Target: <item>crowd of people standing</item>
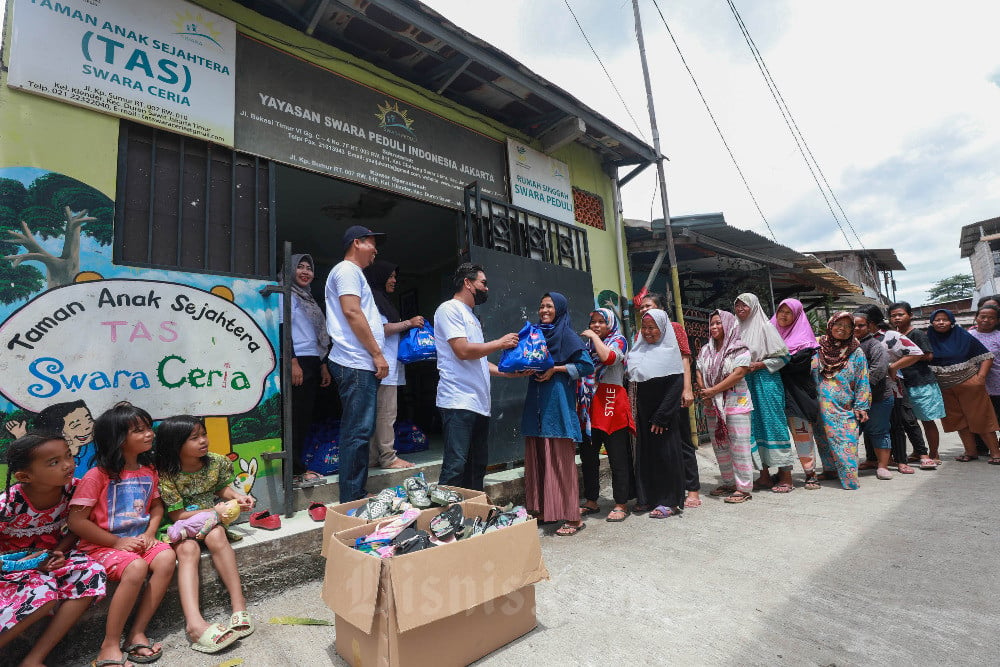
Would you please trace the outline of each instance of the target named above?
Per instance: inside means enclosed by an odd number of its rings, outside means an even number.
[[[827,479],[850,491],[859,487],[859,472],[874,467],[877,480],[923,470],[934,470],[940,465],[938,420],[946,432],[958,431],[967,450],[958,461],[976,461],[979,446],[988,449],[991,464],[1000,464],[995,405],[1000,406],[1000,381],[991,370],[994,352],[1000,351],[997,302],[982,303],[974,332],[961,330],[949,310],[934,311],[927,332],[912,327],[910,305],[900,301],[884,312],[875,305],[833,314],[818,338],[801,302],[785,298],[769,318],[756,294],[739,294],[730,309],[711,312],[708,342],[693,354],[684,328],[670,321],[663,299],[653,293],[640,300],[638,334],[627,341],[617,310],[595,308],[584,331],[574,328],[566,297],[550,290],[539,298],[537,325],[545,337],[554,367],[539,373],[502,373],[487,356],[517,346],[514,332],[487,342],[473,308],[486,302],[490,290],[483,267],[465,263],[455,272],[453,297],[439,306],[433,318],[439,377],[436,400],[445,436],[440,484],[482,490],[487,462],[492,377],[527,378],[521,428],[524,444],[526,507],[543,522],[560,522],[556,535],[571,536],[585,528],[584,518],[599,512],[599,452],[606,452],[611,473],[613,505],[605,520],[619,523],[635,512],[666,519],[701,505],[698,467],[691,435],[691,409],[697,397],[704,409],[723,483],[710,492],[731,504],[745,503],[761,490],[784,495],[797,488],[792,476],[797,464],[803,475],[802,489],[818,490]],[[379,233],[354,226],[344,236],[345,259],[332,270],[326,286],[326,332],[334,343],[327,363],[344,405],[340,451],[340,500],[346,502],[364,497],[368,464],[402,468],[411,464],[393,457],[390,444],[376,432],[395,418],[395,388],[404,377],[394,351],[400,334],[425,322],[420,316],[403,321],[389,300],[398,268],[375,259]],[[584,488],[578,487],[575,457],[580,452]]]

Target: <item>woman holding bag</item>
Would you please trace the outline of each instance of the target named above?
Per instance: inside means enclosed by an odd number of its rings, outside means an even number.
[[[542,297],[539,309],[539,327],[543,332],[554,366],[543,373],[537,373],[529,379],[522,418],[522,432],[525,437],[525,482],[526,508],[544,521],[565,521],[555,534],[562,536],[574,535],[584,528],[578,505],[579,492],[574,443],[583,441],[577,413],[576,381],[594,372],[594,367],[581,339],[571,326],[567,300],[561,293],[549,292]]]
[[[396,289],[398,266],[384,260],[375,260],[371,265],[363,270],[382,320],[385,337],[382,353],[389,365],[388,375],[382,379],[377,391],[375,428],[369,446],[369,467],[379,466],[384,469],[397,469],[410,468],[415,465],[398,457],[394,449],[395,437],[394,426],[397,414],[397,387],[405,384],[404,366],[397,358],[400,334],[414,328],[424,326],[424,317],[418,316],[404,321],[389,297]]]

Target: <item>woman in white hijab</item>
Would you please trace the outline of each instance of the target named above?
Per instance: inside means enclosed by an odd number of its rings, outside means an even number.
[[[649,518],[665,518],[681,514],[685,496],[685,478],[683,469],[681,432],[679,423],[681,400],[684,384],[683,365],[675,334],[665,311],[652,308],[642,318],[639,340],[628,354],[626,361],[629,379],[637,383],[636,418],[636,444],[635,448],[637,499],[636,512],[649,511]]]
[[[776,493],[788,493],[794,489],[791,473],[796,457],[785,413],[784,387],[779,371],[790,359],[788,348],[781,336],[765,314],[757,297],[751,293],[743,293],[738,296],[734,304],[734,311],[740,323],[740,337],[751,353],[751,365],[745,379],[750,391],[754,409],[751,415],[752,431],[763,465],[760,477],[754,484],[755,489],[769,488]],[[768,467],[777,467],[779,471],[777,483],[772,481]]]

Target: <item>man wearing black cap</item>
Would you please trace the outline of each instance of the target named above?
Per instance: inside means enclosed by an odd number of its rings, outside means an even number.
[[[376,239],[386,236],[362,226],[352,226],[343,235],[344,259],[331,270],[326,285],[327,326],[333,345],[327,361],[331,375],[337,386],[342,406],[339,457],[339,481],[340,503],[349,502],[365,497],[368,466],[368,444],[374,430],[378,383],[388,372],[388,364],[381,351],[384,339],[381,317],[363,270],[373,263],[377,253]]]

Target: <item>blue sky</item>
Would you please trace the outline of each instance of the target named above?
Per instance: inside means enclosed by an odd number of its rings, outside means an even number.
[[[1000,215],[1000,51],[995,48],[995,26],[1000,24],[1000,2],[961,0],[948,4],[894,0],[822,3],[775,0],[736,0],[736,5],[840,203],[867,248],[893,247],[908,271],[896,273],[899,297],[921,304],[930,285],[942,277],[971,271],[958,248],[960,226]],[[724,1],[658,1],[779,242],[803,251],[848,248],[795,145]],[[672,215],[722,211],[730,224],[768,234],[679,60],[651,0],[640,0],[663,152],[668,156],[667,181]],[[484,4],[465,0],[423,0],[459,26],[497,46],[630,131],[640,133],[597,64],[562,0],[508,0],[501,11],[484,11]],[[630,0],[568,0],[648,140],[650,134]],[[655,176],[651,168],[622,191],[626,218],[661,217],[658,199],[652,207]],[[861,246],[848,229],[853,247]]]

